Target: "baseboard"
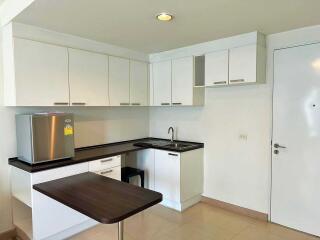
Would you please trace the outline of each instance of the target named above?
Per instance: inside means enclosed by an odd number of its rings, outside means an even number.
[[[268,220],[268,214],[245,208],[235,205],[221,201],[213,199],[206,197],[202,197],[201,202],[203,202],[213,206],[228,210],[229,211],[233,212],[250,217],[267,222]]]
[[[15,236],[16,238],[16,230],[15,228],[1,233],[0,234],[0,240],[4,240],[13,239]]]
[[[166,207],[171,208],[177,211],[182,212],[188,208],[192,206],[201,201],[201,195],[197,195],[193,197],[181,203],[182,202],[177,202],[166,199],[163,199],[161,203],[160,204]]]
[[[23,230],[18,227],[16,227],[16,237],[20,240],[31,240],[30,238]]]

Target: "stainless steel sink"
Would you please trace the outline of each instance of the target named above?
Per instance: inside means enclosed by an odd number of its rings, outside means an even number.
[[[162,149],[175,150],[185,150],[191,148],[193,148],[195,145],[191,143],[177,142],[174,141],[172,142],[168,140],[148,140],[150,141],[135,143],[134,145],[138,146],[147,147],[153,147]]]
[[[175,142],[171,143],[167,145],[164,146],[170,148],[182,149],[189,148],[189,147],[193,147],[195,145],[191,144],[181,143],[180,143]]]

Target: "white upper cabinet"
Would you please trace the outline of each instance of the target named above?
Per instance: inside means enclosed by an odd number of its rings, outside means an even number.
[[[12,78],[6,79],[6,83],[10,90],[15,89],[15,92],[11,92],[11,94],[8,105],[23,106],[44,106],[65,105],[69,105],[68,67],[68,52],[67,48],[47,44],[29,40],[14,38],[14,61],[11,66],[13,71]]]
[[[171,65],[171,60],[167,61],[165,61],[153,63],[152,65],[152,69],[153,73],[152,72],[153,82],[153,91],[154,105],[157,106],[166,106],[171,105],[171,76],[172,72]]]
[[[129,60],[123,58],[111,56],[109,58],[109,91],[110,105],[113,106],[126,106],[130,105],[130,85],[129,78],[130,74],[129,69]]]
[[[261,78],[257,75],[257,71],[259,68],[259,64],[266,64],[263,60],[258,58],[258,52],[259,46],[257,44],[245,46],[229,49],[229,84],[253,83],[261,81]]]
[[[109,106],[108,91],[108,57],[105,55],[74,49],[68,49],[69,53],[69,73],[70,95],[70,105],[77,106],[81,105],[90,106]]]
[[[205,55],[205,86],[226,85],[228,84],[228,78],[229,72],[228,74],[229,66],[228,68],[229,60],[229,51],[227,50],[221,50],[223,51],[218,51],[209,53]]]
[[[172,60],[172,105],[193,105],[193,96],[194,74],[194,60],[193,56],[189,57],[188,57],[176,59]]]
[[[133,106],[147,106],[149,101],[149,96],[148,91],[149,93],[148,74],[148,67],[149,69],[148,63],[138,61],[130,60],[130,104]]]

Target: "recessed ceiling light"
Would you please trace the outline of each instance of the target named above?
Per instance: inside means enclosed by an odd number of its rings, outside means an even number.
[[[168,13],[163,12],[161,13],[160,13],[156,16],[158,20],[163,21],[171,21],[173,19],[173,15],[172,15]]]

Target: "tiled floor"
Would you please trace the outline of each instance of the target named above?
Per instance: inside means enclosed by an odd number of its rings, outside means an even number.
[[[231,240],[320,240],[319,238],[288,229],[277,225],[264,222],[240,215],[218,208],[213,207],[204,203],[200,203],[181,213],[169,209],[158,205],[149,209],[144,212],[125,220],[125,232],[124,236],[125,240]],[[73,240],[82,240],[86,239],[99,240],[117,240],[117,224],[111,225],[99,225],[71,238]]]

